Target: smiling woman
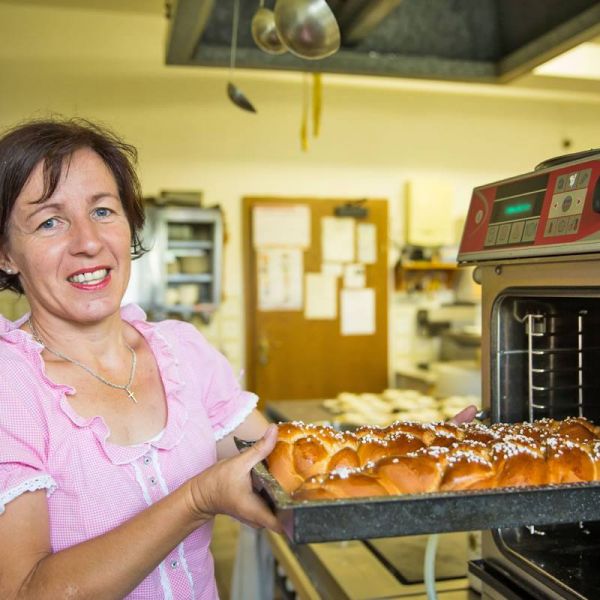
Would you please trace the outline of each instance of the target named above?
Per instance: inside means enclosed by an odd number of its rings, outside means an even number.
[[[13,323],[0,316],[0,540],[19,540],[18,547],[0,542],[0,597],[30,598],[98,597],[107,598],[217,598],[209,546],[212,516],[223,512],[251,525],[279,529],[276,519],[252,490],[249,471],[273,449],[277,434],[256,410],[256,395],[241,390],[226,360],[189,324],[173,321],[148,323],[139,306],[120,306],[129,279],[131,260],[145,251],[138,236],[144,220],[139,184],[134,169],[136,150],[99,126],[83,121],[38,121],[19,126],[0,138],[0,286],[25,295],[32,310]],[[264,438],[242,455],[237,455],[232,435],[248,439]]]

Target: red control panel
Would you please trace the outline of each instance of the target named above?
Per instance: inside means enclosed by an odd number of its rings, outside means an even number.
[[[586,152],[584,157],[569,161],[567,156],[564,160],[554,159],[555,164],[520,176],[478,187],[474,189],[458,255],[459,262],[466,263],[505,258],[516,258],[530,256],[544,256],[593,252],[600,252],[600,150]]]

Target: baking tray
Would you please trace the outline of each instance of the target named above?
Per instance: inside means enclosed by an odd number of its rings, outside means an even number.
[[[544,525],[600,520],[600,482],[582,483],[454,492],[443,492],[409,495],[318,501],[295,501],[284,491],[262,462],[252,469],[253,486],[265,499],[277,516],[290,540],[296,544],[451,532],[484,530],[510,527]],[[253,443],[235,439],[239,449],[246,448]]]

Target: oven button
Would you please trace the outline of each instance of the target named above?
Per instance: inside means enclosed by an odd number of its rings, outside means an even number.
[[[557,224],[556,228],[558,236],[559,235],[565,235],[567,232],[567,227],[568,217],[562,217],[558,219],[557,220]]]
[[[509,238],[509,243],[513,244],[514,243],[520,243],[525,224],[523,221],[519,221],[512,224],[511,230]]]
[[[500,245],[507,244],[509,238],[511,227],[511,223],[507,224],[504,224],[499,227],[498,235],[497,236],[496,245]]]
[[[576,188],[577,186],[577,178],[578,174],[577,173],[573,173],[566,176],[567,180],[566,185],[566,190],[572,190]]]
[[[480,209],[480,210],[477,211],[475,215],[475,222],[478,226],[480,224],[483,219],[484,213],[484,211]]]
[[[544,237],[550,237],[556,235],[556,226],[558,219],[548,219],[544,232]]]
[[[568,212],[573,202],[573,196],[569,194],[563,199],[561,207],[562,208],[562,212]]]
[[[579,229],[580,219],[580,215],[576,215],[576,216],[571,217],[568,219],[566,229],[566,233],[570,234],[577,233],[578,229]]]
[[[578,188],[583,188],[587,187],[590,177],[591,173],[591,169],[585,169],[587,170],[580,171],[578,175],[577,184],[576,184]]]
[[[488,229],[484,243],[484,246],[491,246],[495,244],[497,236],[498,230],[498,226],[496,225],[491,225]]]
[[[556,182],[555,193],[562,192],[564,191],[566,183],[566,177],[567,176],[563,175],[559,177],[558,177]]]
[[[530,220],[526,221],[522,238],[522,242],[530,242],[534,240],[537,232],[538,219],[533,219],[535,220]]]

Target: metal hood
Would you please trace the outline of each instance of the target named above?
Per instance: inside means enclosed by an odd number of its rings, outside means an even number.
[[[250,34],[250,21],[260,2],[243,0],[241,4],[236,63],[237,68],[273,69],[480,82],[506,82],[580,43],[600,34],[600,0],[328,0],[342,31],[342,47],[335,55],[318,61],[301,59],[288,53],[276,56],[267,54],[256,47]],[[173,0],[170,6],[166,64],[179,65],[225,67],[229,65],[233,0]],[[273,8],[276,0],[265,0],[265,7]]]

